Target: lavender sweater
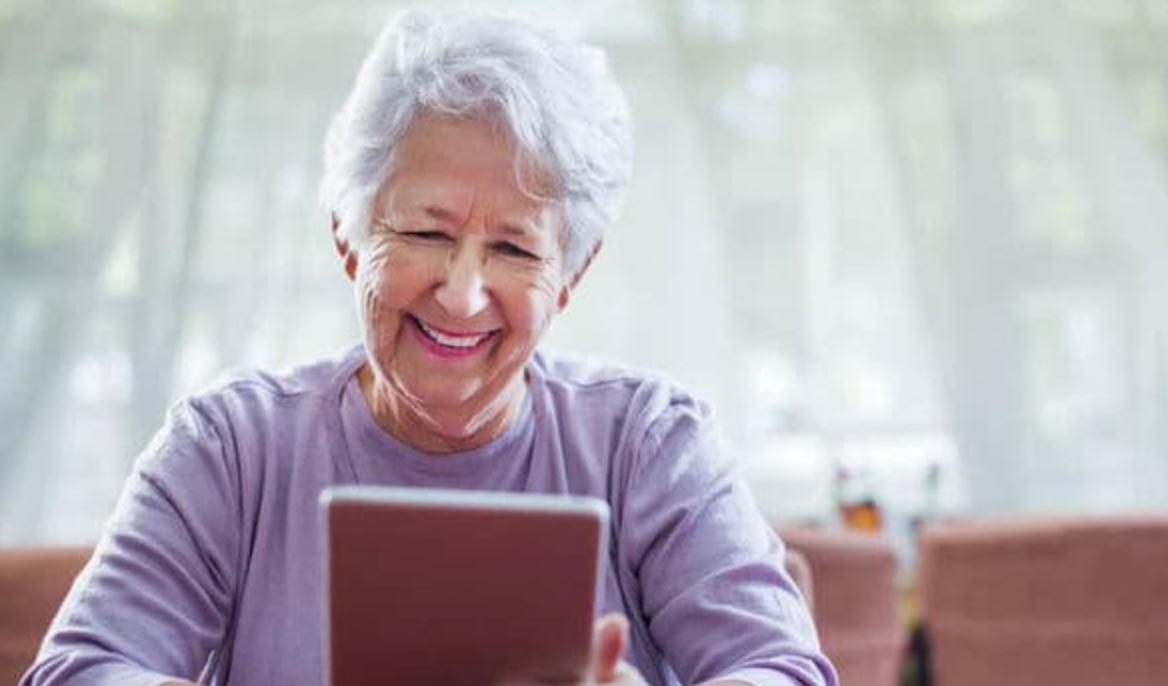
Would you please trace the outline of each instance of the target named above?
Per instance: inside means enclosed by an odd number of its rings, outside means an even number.
[[[611,506],[610,548],[604,566],[603,612],[622,611],[630,620],[630,660],[652,684],[692,683],[716,677],[732,677],[756,684],[836,685],[833,670],[820,652],[806,606],[781,565],[782,545],[762,521],[744,485],[733,475],[706,407],[667,382],[638,373],[536,354],[527,367],[530,392],[521,416],[502,436],[482,448],[444,456],[425,455],[382,431],[373,420],[353,375],[366,357],[363,346],[340,358],[296,369],[283,376],[252,373],[174,406],[164,427],[139,459],[94,557],[70,593],[23,684],[155,684],[174,676],[216,684],[322,684],[322,535],[316,503],[322,488],[338,484],[371,484],[579,494],[604,498]]]

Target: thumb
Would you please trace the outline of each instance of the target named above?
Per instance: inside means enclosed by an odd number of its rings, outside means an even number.
[[[595,624],[590,672],[594,681],[601,683],[609,682],[616,678],[618,666],[628,644],[628,620],[621,614],[608,614],[598,620]]]

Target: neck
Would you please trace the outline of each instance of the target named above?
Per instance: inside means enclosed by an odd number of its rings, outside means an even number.
[[[474,449],[489,443],[503,434],[518,417],[527,391],[525,377],[520,373],[491,401],[476,412],[462,407],[445,408],[425,406],[413,399],[406,397],[388,380],[377,374],[367,362],[357,372],[360,389],[373,418],[381,429],[417,449],[435,456]]]

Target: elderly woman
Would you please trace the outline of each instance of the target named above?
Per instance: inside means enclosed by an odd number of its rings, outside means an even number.
[[[638,372],[558,358],[536,350],[549,325],[568,304],[615,212],[631,166],[630,125],[623,99],[598,51],[512,21],[480,17],[407,15],[381,35],[328,134],[323,192],[344,272],[353,285],[366,340],[347,354],[279,374],[250,373],[175,405],[166,425],[140,458],[95,556],[59,613],[25,684],[149,684],[188,680],[217,684],[318,684],[322,682],[322,540],[316,503],[323,488],[339,484],[371,484],[591,495],[607,500],[613,513],[591,676],[596,682],[655,683],[835,684],[832,669],[819,650],[808,612],[782,566],[782,546],[758,515],[745,488],[731,473],[706,406],[670,383]]]

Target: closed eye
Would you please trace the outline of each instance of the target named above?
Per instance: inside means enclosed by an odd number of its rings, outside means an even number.
[[[424,231],[402,231],[401,235],[408,237],[429,241],[448,241],[452,240],[450,236],[440,231],[432,230]]]
[[[505,255],[533,260],[538,259],[537,255],[514,244],[509,242],[499,242],[494,245],[496,250]]]

